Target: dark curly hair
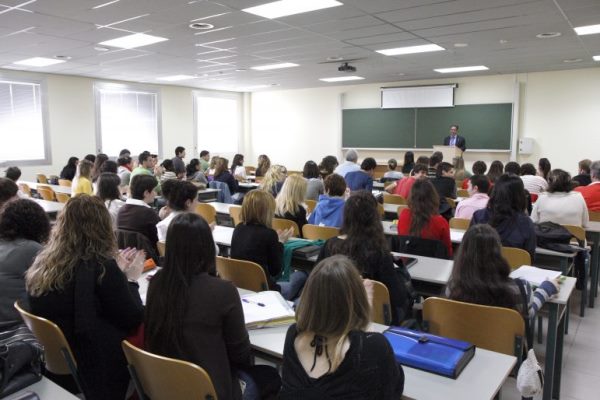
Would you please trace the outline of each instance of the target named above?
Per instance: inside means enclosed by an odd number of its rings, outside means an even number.
[[[39,243],[43,243],[48,239],[50,231],[50,223],[48,217],[42,207],[34,201],[27,199],[18,199],[6,205],[0,217],[0,239],[10,241],[18,239],[25,239],[34,241]]]

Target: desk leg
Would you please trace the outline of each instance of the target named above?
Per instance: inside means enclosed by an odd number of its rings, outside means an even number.
[[[560,261],[560,267],[563,275],[566,276],[568,275],[568,271],[570,260],[570,259],[565,258],[561,258]],[[569,321],[570,305],[570,298],[567,303],[566,312],[565,333],[568,334]]]
[[[562,364],[563,350],[564,338],[565,326],[566,312],[563,312],[559,322],[558,327],[556,346],[555,360],[554,367],[553,395],[553,399],[560,399],[560,393],[562,370]]]
[[[548,327],[546,341],[547,339],[545,359],[544,377],[543,400],[552,400],[556,355],[557,346],[558,320],[559,308],[558,304],[550,303],[545,303],[549,306]]]
[[[600,232],[590,232],[590,238],[593,242],[592,248],[591,263],[591,279],[590,290],[588,294],[589,298],[589,307],[592,308],[594,307],[595,298],[598,293],[598,284],[600,264],[600,258],[598,253],[600,252]]]

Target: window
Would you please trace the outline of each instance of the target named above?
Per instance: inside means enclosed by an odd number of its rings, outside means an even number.
[[[196,131],[195,138],[195,146],[198,151],[207,150],[211,152],[211,154],[231,157],[239,151],[239,145],[241,133],[241,95],[233,93],[223,93],[195,92],[194,97],[194,104],[195,126]]]
[[[138,154],[145,150],[161,156],[161,149],[159,111],[159,92],[135,86],[118,84],[96,83],[95,88],[96,110],[96,123],[98,151],[105,153],[109,156],[117,156],[122,149],[126,148],[130,150],[133,155]]]
[[[42,82],[5,79],[0,75],[0,140],[3,144],[0,148],[0,165],[16,164],[23,165],[40,165],[50,163],[49,141],[45,133],[44,110],[42,98]]]

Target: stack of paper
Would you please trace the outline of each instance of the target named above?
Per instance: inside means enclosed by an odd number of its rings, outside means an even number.
[[[282,297],[280,293],[275,291],[265,291],[257,293],[242,296],[242,303],[246,326],[249,329],[254,329],[271,326],[290,324],[294,322],[295,318],[295,312],[286,300]]]
[[[522,266],[517,269],[511,272],[510,277],[514,279],[517,278],[521,278],[527,281],[531,284],[535,286],[540,286],[543,281],[547,280],[551,280],[557,278],[561,275],[560,271],[553,270],[549,270],[531,266]]]

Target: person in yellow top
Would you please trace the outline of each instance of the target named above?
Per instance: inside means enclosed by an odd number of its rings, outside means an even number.
[[[92,195],[93,193],[92,181],[91,176],[91,172],[93,165],[92,163],[86,160],[81,160],[78,166],[79,171],[79,175],[76,179],[73,186],[73,196],[83,193],[84,194]]]

